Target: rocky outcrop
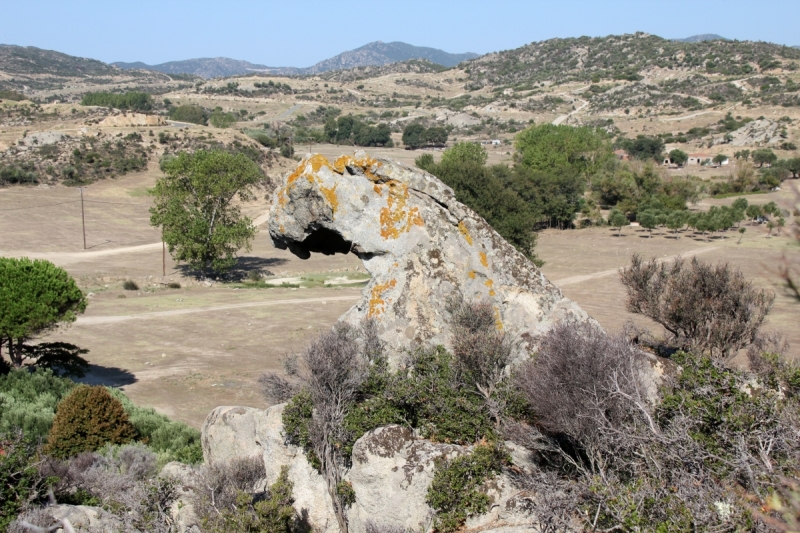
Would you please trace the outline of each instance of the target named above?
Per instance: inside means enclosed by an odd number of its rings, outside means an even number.
[[[427,441],[418,437],[411,429],[394,424],[369,431],[354,443],[351,468],[343,478],[351,483],[356,495],[355,503],[348,510],[349,529],[353,533],[366,533],[368,523],[407,531],[431,531],[435,512],[426,503],[427,490],[433,478],[437,460],[453,458],[470,451],[469,447]],[[276,482],[282,466],[288,466],[296,509],[317,532],[338,533],[338,526],[324,479],[310,464],[301,448],[286,443],[283,435],[281,417],[285,406],[281,403],[264,411],[250,408],[219,407],[210,414],[203,428],[204,457],[207,462],[249,457],[256,448],[264,458],[268,485]],[[485,531],[524,531],[530,529],[531,518],[520,501],[529,496],[516,489],[507,475],[499,475],[488,483],[487,493],[493,501],[488,514],[470,518],[466,530]],[[512,443],[508,443],[516,469],[531,469],[530,459],[525,451]],[[247,443],[235,434],[253,438]]]
[[[771,120],[762,118],[748,123],[740,128],[727,134],[714,137],[713,144],[729,144],[732,146],[761,146],[774,144],[780,141],[779,128],[779,124]],[[729,136],[727,141],[725,136]]]
[[[108,127],[151,126],[163,126],[168,124],[163,117],[155,115],[148,115],[140,113],[125,113],[123,114],[118,114],[107,117],[99,122],[99,126]]]
[[[521,338],[520,353],[528,353],[551,325],[563,319],[588,320],[586,313],[568,299],[526,258],[503,239],[477,214],[456,200],[453,191],[429,173],[386,159],[373,159],[361,151],[352,156],[343,156],[332,162],[320,154],[307,156],[292,173],[285,177],[275,195],[268,229],[277,247],[287,248],[303,259],[315,252],[328,254],[353,252],[360,257],[372,278],[364,290],[362,299],[341,318],[355,324],[366,318],[376,319],[380,336],[390,348],[398,351],[418,345],[449,344],[449,334],[446,304],[450,297],[459,296],[469,299],[488,299],[495,309],[497,326]]]
[[[293,485],[293,494],[297,511],[320,533],[338,533],[338,526],[324,480],[308,461],[302,449],[286,443],[283,434],[282,416],[284,403],[265,410],[243,407],[218,407],[209,414],[202,428],[202,444],[205,462],[225,462],[238,458],[244,458],[260,455],[264,458],[267,486],[277,481],[283,465],[289,467],[288,476]]]

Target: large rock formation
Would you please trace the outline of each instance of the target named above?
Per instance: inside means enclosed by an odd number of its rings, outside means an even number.
[[[495,307],[497,326],[523,338],[520,353],[529,351],[552,324],[564,319],[588,320],[586,313],[568,299],[526,258],[510,245],[477,214],[456,200],[453,190],[427,172],[385,159],[374,159],[359,151],[353,156],[343,156],[331,162],[322,155],[307,156],[292,173],[285,178],[275,194],[269,225],[270,235],[278,248],[287,248],[300,257],[307,258],[313,252],[328,254],[353,252],[361,258],[372,279],[364,290],[363,298],[341,318],[354,324],[366,318],[376,319],[381,337],[391,349],[400,350],[418,344],[449,344],[449,335],[446,303],[453,295],[469,299],[489,299]]]
[[[351,467],[343,478],[351,483],[356,495],[355,503],[347,509],[350,533],[366,533],[368,522],[395,531],[430,531],[433,524],[434,512],[426,501],[428,487],[433,479],[436,461],[441,458],[453,458],[468,452],[469,447],[427,441],[418,437],[412,429],[396,425],[390,425],[369,431],[354,443]],[[323,533],[337,533],[339,529],[324,480],[308,461],[302,449],[285,442],[281,418],[284,407],[281,403],[266,410],[238,407],[217,407],[208,417],[203,428],[203,449],[206,462],[228,461],[260,454],[264,459],[268,485],[277,481],[282,466],[288,466],[289,479],[292,483],[296,510],[305,517],[314,530]],[[466,525],[468,531],[516,532],[530,530],[532,521],[523,501],[532,497],[515,487],[507,475],[501,474],[493,479],[486,490],[492,502],[488,514],[469,518]],[[527,452],[508,441],[516,469],[532,471],[533,467]]]

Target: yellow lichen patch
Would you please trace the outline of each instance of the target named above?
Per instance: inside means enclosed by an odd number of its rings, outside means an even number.
[[[504,328],[500,315],[500,310],[496,307],[494,307],[494,312],[496,327],[499,330],[503,330]]]
[[[460,221],[458,225],[459,230],[469,245],[473,245],[473,241],[466,226],[463,221]]]
[[[468,272],[468,277],[471,279],[475,279],[476,277],[476,272],[473,270],[472,270]]]
[[[496,293],[493,288],[493,282],[490,278],[483,283],[489,288],[489,295],[493,297],[497,294]]]
[[[357,158],[350,156],[343,155],[336,159],[333,165],[333,170],[340,174],[343,174],[346,166],[354,167],[358,167],[362,169],[366,177],[372,181],[377,181],[381,178],[375,176],[374,171],[382,165],[382,163],[368,156],[361,158]]]
[[[486,268],[488,268],[488,261],[487,256],[485,252],[480,252],[479,255],[481,264]]]
[[[335,184],[333,187],[328,187],[320,186],[319,188],[321,192],[328,202],[331,207],[334,215],[339,205],[338,199],[335,192],[336,186]]]
[[[417,207],[407,208],[408,190],[408,186],[394,180],[387,182],[389,193],[387,199],[387,206],[381,209],[380,215],[381,231],[381,236],[385,239],[396,239],[403,233],[408,232],[413,225],[423,226],[423,222]]]
[[[382,193],[380,186],[377,184],[376,183],[373,187],[373,190],[379,195],[383,194]]]
[[[320,154],[316,154],[307,159],[303,160],[287,179],[287,185],[278,193],[278,201],[280,206],[285,206],[288,201],[288,192],[291,187],[301,176],[305,176],[310,182],[314,183],[318,180],[315,174],[324,167],[332,168],[328,158]],[[307,168],[310,164],[311,172],[307,172]]]
[[[396,286],[396,280],[393,279],[385,283],[377,284],[372,288],[369,304],[368,318],[373,318],[384,312],[386,303],[382,297],[383,293]]]

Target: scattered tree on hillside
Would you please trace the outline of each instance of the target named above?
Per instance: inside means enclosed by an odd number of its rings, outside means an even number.
[[[443,127],[436,127],[426,128],[421,124],[416,123],[407,125],[403,132],[402,141],[406,149],[416,149],[431,146],[440,147],[446,144],[448,137],[448,130]]]
[[[249,218],[242,215],[240,206],[231,204],[236,196],[242,203],[255,199],[251,188],[265,178],[263,173],[256,163],[242,154],[232,154],[222,151],[201,151],[190,154],[183,152],[176,157],[166,160],[162,165],[165,176],[158,180],[151,192],[155,198],[155,206],[150,209],[150,225],[162,227],[163,237],[173,257],[178,261],[185,261],[200,272],[223,272],[235,264],[235,253],[242,248],[249,250],[256,231]]]
[[[672,163],[676,165],[681,166],[685,165],[688,160],[688,154],[680,149],[674,149],[669,152],[669,158]]]
[[[0,258],[0,340],[0,351],[5,343],[11,364],[15,367],[21,367],[24,361],[31,356],[31,352],[24,344],[26,340],[50,330],[61,324],[73,322],[86,308],[87,300],[70,275],[64,270],[47,261],[26,259]]]
[[[723,154],[717,154],[712,160],[714,164],[720,165],[729,159],[728,158],[728,157]]]
[[[652,238],[652,231],[657,225],[657,221],[656,217],[654,213],[650,211],[644,211],[638,215],[638,220],[641,226],[649,231],[649,237]]]
[[[628,218],[621,212],[619,211],[613,211],[609,217],[609,224],[613,227],[618,227],[618,236],[621,236],[621,227],[629,224]]]
[[[757,164],[759,167],[763,167],[766,164],[771,165],[777,161],[777,155],[769,149],[760,149],[752,152],[753,163]]]
[[[170,109],[169,114],[170,119],[180,122],[186,122],[203,125],[207,124],[209,116],[208,112],[203,108],[197,105],[184,104]]]

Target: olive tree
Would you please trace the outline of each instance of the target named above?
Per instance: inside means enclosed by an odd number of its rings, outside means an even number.
[[[73,322],[79,313],[83,313],[87,305],[86,298],[73,279],[65,270],[48,261],[23,258],[0,258],[0,320],[0,351],[4,343],[7,347],[10,361],[13,366],[20,367],[28,356],[24,343],[28,339],[63,324]]]
[[[223,272],[235,264],[235,253],[244,247],[248,251],[256,232],[251,219],[243,215],[239,206],[232,203],[237,196],[241,202],[251,201],[255,198],[252,188],[265,177],[257,164],[242,154],[233,154],[219,150],[205,151],[201,150],[191,154],[183,152],[161,164],[165,175],[150,192],[155,198],[155,205],[150,210],[150,224],[162,227],[164,240],[175,260],[188,262],[193,268],[204,273],[211,271]]]

